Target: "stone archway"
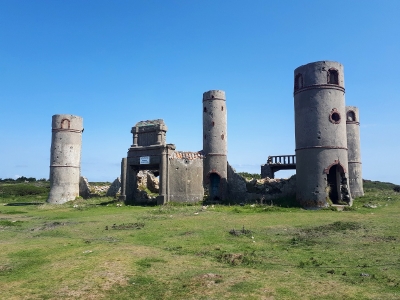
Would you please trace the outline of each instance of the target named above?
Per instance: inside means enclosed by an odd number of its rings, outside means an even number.
[[[220,200],[220,191],[221,177],[218,173],[214,172],[209,174],[209,199],[213,201],[217,201]]]
[[[327,191],[329,198],[333,204],[343,204],[343,201],[349,202],[348,196],[347,179],[345,174],[346,170],[341,163],[337,159],[323,171],[327,174],[327,183],[328,191]]]

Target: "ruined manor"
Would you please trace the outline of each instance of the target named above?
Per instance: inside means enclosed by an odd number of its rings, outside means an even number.
[[[249,182],[235,172],[227,160],[227,103],[225,92],[220,90],[210,90],[203,94],[201,111],[203,120],[203,150],[194,152],[177,150],[174,144],[166,143],[167,126],[162,119],[140,121],[131,129],[132,141],[126,155],[121,162],[121,188],[120,199],[129,204],[142,204],[146,202],[140,195],[138,187],[138,173],[144,170],[150,171],[159,178],[159,191],[156,200],[157,204],[165,204],[169,202],[196,203],[203,200],[206,194],[208,201],[223,202],[228,200],[234,202],[260,201],[295,195],[298,202],[305,208],[319,208],[331,205],[352,205],[352,199],[363,195],[363,190],[360,146],[359,113],[357,106],[345,106],[344,68],[340,63],[331,61],[319,61],[300,66],[294,72],[295,154],[287,155],[268,156],[267,162],[261,166],[261,181],[253,180]],[[48,203],[62,203],[75,199],[79,192],[80,164],[80,153],[83,128],[82,118],[71,115],[53,115],[50,172],[51,190]],[[296,175],[287,180],[274,180],[274,173],[284,169],[296,169]]]

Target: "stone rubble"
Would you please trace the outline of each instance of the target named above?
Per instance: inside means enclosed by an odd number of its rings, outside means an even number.
[[[81,176],[79,182],[79,196],[85,199],[89,198],[90,196],[90,185],[86,177]]]
[[[113,197],[115,197],[120,194],[121,188],[121,181],[119,177],[117,177],[113,182],[108,189],[106,193],[106,196]]]

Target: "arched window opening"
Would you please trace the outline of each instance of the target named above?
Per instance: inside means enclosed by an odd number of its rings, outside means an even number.
[[[295,91],[299,89],[303,88],[303,78],[302,74],[298,73],[295,77],[294,89]]]
[[[207,108],[205,107],[204,106],[203,112],[207,112]]]
[[[338,85],[339,83],[339,75],[337,70],[335,69],[330,69],[328,72],[328,84],[334,84]]]
[[[356,117],[354,111],[348,111],[347,114],[347,121],[352,122],[356,122]]]
[[[221,111],[225,110],[224,109],[223,105],[222,107],[221,105]]]
[[[70,129],[70,120],[66,119],[63,119],[61,122],[61,129]]]

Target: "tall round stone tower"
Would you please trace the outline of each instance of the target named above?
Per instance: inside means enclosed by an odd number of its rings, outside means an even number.
[[[360,147],[360,133],[359,112],[358,108],[354,106],[346,106],[346,123],[347,133],[348,155],[348,166],[350,189],[352,198],[360,197],[364,195],[363,187],[362,174],[362,169]]]
[[[203,150],[204,154],[203,167],[203,180],[205,187],[208,187],[209,197],[210,200],[221,200],[226,199],[227,195],[227,113],[225,96],[225,92],[220,90],[210,90],[210,91],[203,93]]]
[[[83,126],[83,119],[78,116],[63,114],[52,116],[52,138],[50,164],[50,193],[47,202],[54,204],[61,204],[74,199],[79,196],[80,163],[81,161],[81,149]]]
[[[294,72],[294,98],[295,120],[296,160],[296,198],[304,206],[310,208],[324,207],[330,204],[351,204],[348,185],[348,158],[346,128],[346,120],[344,78],[343,66],[339,62],[325,61],[319,61],[298,67]]]

